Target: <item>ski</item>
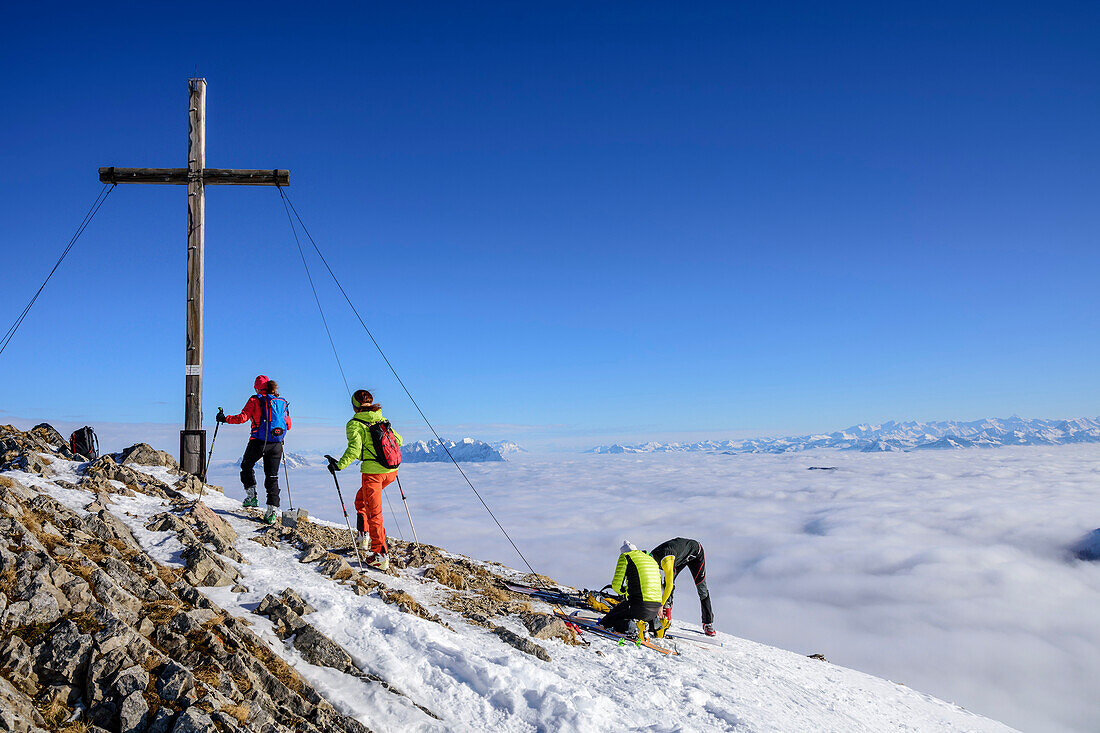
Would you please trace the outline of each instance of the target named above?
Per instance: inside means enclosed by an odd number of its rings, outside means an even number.
[[[504,582],[504,587],[508,590],[527,595],[551,603],[570,606],[586,610],[602,610],[593,607],[590,596],[596,595],[592,592],[588,591],[570,592],[549,590]]]
[[[548,602],[588,609],[590,608],[585,598],[580,593],[569,593],[562,591],[556,591],[506,583],[503,586],[510,591],[527,595]]]
[[[724,647],[724,643],[714,638],[706,636],[698,632],[694,632],[690,634],[679,632],[666,631],[663,638],[672,638],[679,639],[695,643],[707,644],[716,647]]]
[[[617,640],[621,643],[630,643],[639,646],[644,646],[667,656],[680,655],[677,651],[658,645],[647,639],[632,638],[628,635],[616,632],[599,625],[598,620],[581,616],[576,612],[568,614],[556,609],[555,613],[565,621],[572,623],[584,629],[608,638]]]

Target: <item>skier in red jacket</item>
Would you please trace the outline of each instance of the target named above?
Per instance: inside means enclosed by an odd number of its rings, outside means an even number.
[[[265,477],[265,486],[267,494],[267,510],[264,517],[265,522],[273,525],[280,505],[278,474],[283,455],[283,443],[286,432],[292,428],[288,402],[279,396],[277,383],[260,374],[254,382],[255,394],[249,398],[240,414],[227,416],[220,409],[216,418],[219,423],[239,424],[251,421],[250,439],[242,459],[240,476],[246,492],[244,507],[258,507],[254,466],[262,458]]]

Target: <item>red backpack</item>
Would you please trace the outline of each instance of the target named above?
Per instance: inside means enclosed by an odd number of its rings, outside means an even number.
[[[401,462],[400,446],[388,420],[383,420],[371,423],[353,417],[355,421],[368,425],[370,434],[373,444],[376,461],[385,468],[392,469],[398,468]]]

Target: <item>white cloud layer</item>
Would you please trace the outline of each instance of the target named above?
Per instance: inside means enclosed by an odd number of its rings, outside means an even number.
[[[704,543],[718,626],[725,631],[803,653],[821,652],[834,662],[892,679],[1027,730],[1090,731],[1100,729],[1100,699],[1094,693],[1100,674],[1100,564],[1068,560],[1066,546],[1100,524],[1100,445],[872,455],[827,451],[787,455],[671,455],[528,457],[503,464],[470,464],[463,467],[537,571],[574,585],[599,588],[610,580],[619,545],[625,537],[646,548],[673,536],[695,537]],[[475,556],[521,566],[513,550],[451,465],[416,464],[400,471],[421,540]],[[331,478],[321,467],[291,471],[291,488],[298,502],[325,519],[342,519]],[[688,579],[682,574],[675,615],[697,622],[698,605]],[[389,531],[409,536],[408,522],[395,489],[385,516]],[[346,471],[339,477],[350,510],[359,476]],[[218,475],[233,496],[240,486],[232,470]],[[810,465],[838,466],[837,471],[807,471]]]

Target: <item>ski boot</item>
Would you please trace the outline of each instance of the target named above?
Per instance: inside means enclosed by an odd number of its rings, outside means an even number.
[[[270,525],[275,525],[277,522],[279,514],[278,508],[270,505],[269,504],[263,518],[263,523]]]
[[[706,635],[711,637],[716,636],[716,631],[712,623],[703,623],[703,630]]]
[[[659,638],[663,638],[671,624],[671,606],[664,606],[661,610],[655,623],[657,627],[654,633]]]
[[[361,551],[365,552],[369,552],[371,543],[370,536],[367,532],[358,532],[356,540],[356,548]]]
[[[389,570],[389,564],[388,555],[385,553],[370,553],[365,559],[366,563],[380,570],[385,571]]]
[[[258,501],[256,491],[256,486],[246,487],[246,497],[241,505],[245,508],[258,508]]]

